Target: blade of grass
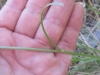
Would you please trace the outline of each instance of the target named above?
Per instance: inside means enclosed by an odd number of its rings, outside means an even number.
[[[44,33],[46,37],[52,45],[56,48],[61,51],[61,49],[57,46],[56,45],[50,38],[46,32],[46,31],[44,27],[43,20],[43,15],[46,7],[47,9],[48,6],[55,5],[64,6],[64,4],[59,2],[53,2],[55,3],[51,3],[45,6],[42,10],[41,17],[41,21],[40,19],[42,27]]]
[[[85,48],[92,51],[100,53],[100,50],[95,49],[90,47],[86,44],[80,39],[77,39],[83,43]]]
[[[53,53],[56,52],[57,53],[61,53],[73,55],[86,57],[97,58],[95,59],[99,58],[100,60],[100,57],[99,56],[95,56],[82,53],[70,52],[71,51],[61,50],[62,51],[57,50],[45,49],[37,48],[33,48],[21,47],[16,47],[4,46],[0,46],[0,49],[4,49],[7,50],[5,49],[10,50],[26,50],[35,51],[42,52],[46,52],[51,53],[49,52]]]
[[[96,58],[98,59],[95,58],[87,57],[82,58],[78,57],[79,58],[74,58],[73,57],[72,62],[77,62],[81,61],[88,62],[95,61],[99,60],[100,62],[100,59]]]
[[[86,2],[86,6],[90,8],[92,10],[99,14],[100,14],[100,13],[97,9],[93,8],[88,4]]]

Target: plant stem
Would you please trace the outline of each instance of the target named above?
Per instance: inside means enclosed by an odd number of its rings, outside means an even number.
[[[42,29],[46,37],[51,44],[56,48],[60,50],[62,50],[57,46],[56,45],[50,38],[46,32],[45,27],[44,29],[43,18],[43,14],[46,7],[44,7],[41,14],[41,20],[40,18],[41,21]]]
[[[43,49],[39,48],[34,48],[20,47],[16,47],[4,46],[0,46],[0,49],[15,50],[28,50],[33,51],[42,52],[55,53],[53,52],[58,53],[60,53],[74,55],[87,57],[96,58],[96,59],[99,58],[100,60],[100,57],[99,56],[95,56],[82,53],[78,53],[65,50],[60,50],[62,51],[57,50],[45,49],[41,48]]]

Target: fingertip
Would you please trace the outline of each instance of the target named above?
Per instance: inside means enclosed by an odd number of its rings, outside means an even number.
[[[86,5],[84,4],[86,3],[80,2],[76,2],[75,5],[75,9],[77,9],[78,13],[80,10],[80,13],[84,15],[84,10]]]
[[[76,2],[76,4],[78,4],[82,6],[83,7],[85,7],[86,6],[84,2]]]

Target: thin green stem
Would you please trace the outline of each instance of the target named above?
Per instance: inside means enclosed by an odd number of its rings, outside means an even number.
[[[44,27],[43,20],[43,15],[46,7],[47,9],[48,6],[55,5],[64,6],[64,4],[60,2],[53,2],[55,3],[51,3],[45,6],[42,10],[41,17],[40,21],[41,21],[42,28],[45,35],[49,42],[56,48],[61,51],[61,50],[50,38],[46,32],[46,31]]]
[[[99,58],[100,60],[100,57],[99,56],[95,56],[82,53],[70,52],[71,51],[61,50],[62,51],[57,50],[45,49],[41,48],[43,49],[39,48],[34,48],[20,47],[16,47],[4,46],[0,46],[0,50],[1,49],[7,50],[5,49],[10,50],[28,50],[33,51],[42,52],[55,53],[53,52],[66,54],[74,55],[87,57],[96,58],[96,59]]]
[[[45,27],[44,29],[43,19],[42,21],[43,17],[43,15],[42,17],[44,10],[44,8],[41,14],[41,22],[43,31],[46,37],[53,46],[58,49],[61,50],[57,45],[56,47],[56,45],[50,38],[46,32]]]
[[[87,6],[94,11],[99,14],[100,14],[100,13],[97,9],[93,8],[88,4],[86,3]]]

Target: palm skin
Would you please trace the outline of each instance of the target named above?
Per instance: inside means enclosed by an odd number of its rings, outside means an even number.
[[[25,47],[42,48],[51,49],[55,49],[49,42],[45,36],[42,30],[41,26],[39,26],[40,22],[40,14],[43,7],[47,4],[53,1],[51,0],[42,0],[42,2],[41,2],[38,0],[29,0],[27,3],[27,0],[8,0],[6,4],[2,9],[0,12],[0,46],[10,46]],[[0,75],[66,75],[68,71],[68,67],[70,66],[72,56],[59,53],[50,53],[40,52],[28,51],[24,51],[10,50],[12,51],[6,50],[0,50]],[[65,50],[67,49],[74,50],[76,41],[80,30],[82,25],[83,13],[83,9],[82,5],[78,4],[75,4],[75,0],[67,0],[57,0],[66,4],[65,5],[64,7],[54,6],[50,7],[45,14],[44,22],[45,28],[47,32],[50,37],[60,48]],[[26,9],[25,7],[26,5]]]

